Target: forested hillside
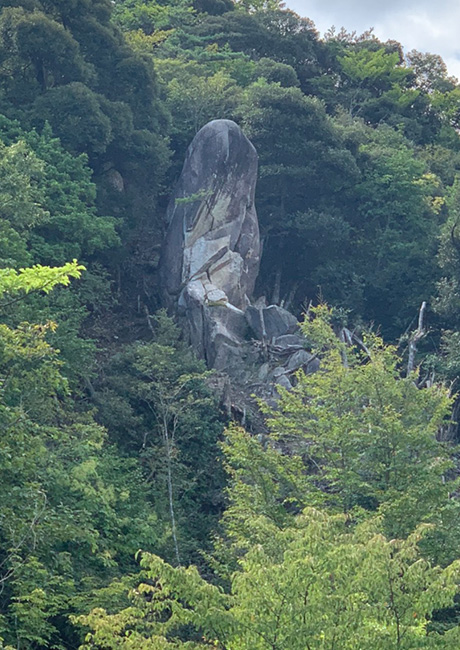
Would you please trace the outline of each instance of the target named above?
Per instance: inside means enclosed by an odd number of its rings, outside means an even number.
[[[224,650],[315,650],[460,648],[460,519],[458,493],[458,382],[460,371],[460,87],[437,54],[404,51],[400,43],[333,29],[321,38],[313,24],[274,1],[197,0],[0,0],[0,647],[21,650],[216,648]],[[264,249],[256,294],[290,309],[300,320],[310,304],[302,328],[323,371],[307,376],[300,371],[294,391],[280,391],[279,405],[258,404],[266,423],[261,431],[234,424],[219,381],[195,355],[177,324],[163,308],[158,273],[168,199],[179,176],[187,147],[199,129],[214,118],[234,119],[257,149],[260,169],[255,199]],[[344,326],[359,334],[359,347],[347,347],[335,334]],[[426,301],[423,327],[416,331],[419,307]],[[408,364],[408,347],[417,341],[417,357]]]

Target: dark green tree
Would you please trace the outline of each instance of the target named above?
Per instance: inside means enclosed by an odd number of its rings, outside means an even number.
[[[452,504],[444,477],[450,453],[434,436],[449,408],[448,390],[438,385],[422,391],[414,385],[414,375],[400,380],[396,352],[374,336],[364,355],[339,343],[330,324],[331,312],[323,306],[315,310],[316,318],[302,327],[323,362],[321,371],[308,375],[298,372],[298,385],[291,391],[282,390],[277,409],[266,408],[271,438],[262,441],[235,427],[229,431],[225,452],[230,473],[230,505],[223,519],[227,536],[220,550],[222,573],[227,578],[225,590],[201,577],[195,567],[173,568],[157,557],[143,554],[141,564],[148,574],[131,593],[131,607],[112,613],[99,608],[77,620],[91,629],[81,650],[109,648],[219,648],[272,650],[277,647],[290,650],[379,647],[383,649],[456,648],[459,637],[458,624],[441,633],[430,625],[436,610],[453,605],[458,589],[459,561],[441,555],[444,567],[432,560],[431,553],[446,549],[436,539],[437,529],[443,532],[454,557],[458,557],[457,535],[450,530],[457,518],[458,504]]]
[[[245,131],[258,150],[260,163],[260,176],[257,189],[257,206],[264,242],[263,272],[267,283],[270,279],[275,291],[271,299],[278,303],[280,298],[279,285],[284,296],[299,284],[297,295],[304,299],[306,295],[314,297],[318,290],[316,284],[312,284],[313,274],[324,257],[334,259],[347,244],[348,228],[340,208],[340,198],[345,190],[357,181],[358,171],[354,158],[341,140],[341,135],[327,115],[321,102],[314,98],[308,98],[297,88],[284,88],[277,84],[270,84],[262,79],[248,88],[240,108]]]
[[[153,340],[125,346],[110,361],[104,371],[105,381],[95,384],[94,399],[98,407],[99,419],[109,430],[112,438],[131,456],[140,460],[145,482],[149,487],[162,530],[162,541],[157,547],[159,552],[174,563],[195,561],[201,563],[200,552],[210,546],[210,533],[215,529],[223,504],[222,492],[224,480],[217,440],[222,432],[224,417],[220,412],[217,396],[213,395],[209,384],[211,380],[205,368],[181,338],[179,329],[163,310],[148,318],[153,331]]]

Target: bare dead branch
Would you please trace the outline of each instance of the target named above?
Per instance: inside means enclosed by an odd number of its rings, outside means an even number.
[[[417,348],[417,343],[426,335],[426,331],[424,328],[424,318],[426,307],[426,303],[427,302],[423,301],[419,311],[418,321],[418,325],[417,329],[413,332],[409,338],[409,342],[408,347],[409,352],[407,368],[407,375],[411,374],[414,370],[415,366],[415,359]]]

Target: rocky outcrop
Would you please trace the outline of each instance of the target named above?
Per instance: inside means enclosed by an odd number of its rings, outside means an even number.
[[[250,301],[259,269],[260,253],[259,229],[254,203],[254,198],[257,175],[257,154],[253,146],[234,122],[227,120],[216,120],[209,123],[198,132],[188,150],[181,176],[167,211],[168,228],[161,261],[161,281],[167,303],[175,305],[180,314],[184,315],[188,324],[191,341],[196,350],[212,367],[222,369],[233,362],[247,327],[244,312]]]
[[[259,231],[254,199],[257,171],[257,155],[253,146],[234,122],[227,120],[214,120],[198,132],[188,150],[183,170],[167,211],[168,227],[160,264],[161,282],[166,303],[180,316],[194,349],[213,369],[223,371],[232,378],[232,387],[239,386],[240,396],[254,393],[266,399],[276,399],[280,387],[290,388],[295,381],[295,372],[301,368],[307,373],[317,369],[319,361],[307,351],[307,342],[301,334],[296,317],[278,305],[266,305],[263,299],[250,304],[259,268],[260,254]]]
[[[298,322],[294,315],[281,307],[274,305],[259,308],[254,306],[249,306],[245,312],[247,321],[252,331],[258,339],[264,340],[268,340],[295,332],[298,328]]]

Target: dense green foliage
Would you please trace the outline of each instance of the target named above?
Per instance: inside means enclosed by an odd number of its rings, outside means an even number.
[[[460,538],[455,448],[437,438],[459,438],[450,414],[458,418],[460,403],[435,380],[448,380],[454,388],[460,376],[460,135],[460,87],[437,55],[412,51],[405,56],[399,43],[332,30],[321,39],[313,23],[272,0],[2,0],[0,7],[0,636],[6,646],[30,650],[85,648],[223,648],[246,649],[459,648],[456,600]],[[228,117],[238,122],[259,151],[259,178],[256,201],[264,249],[257,293],[300,314],[306,305],[323,299],[335,308],[304,324],[308,340],[322,361],[322,373],[298,377],[294,391],[282,393],[277,410],[261,404],[269,433],[258,437],[232,426],[220,446],[225,419],[218,402],[222,386],[194,356],[175,325],[162,310],[157,275],[166,204],[192,137],[208,120]],[[430,333],[419,350],[423,370],[406,373],[406,344],[421,302],[427,300]],[[330,325],[381,331],[400,348],[388,347],[369,333],[360,351],[340,345]],[[141,548],[141,574],[134,554]]]
[[[397,357],[393,347],[385,347],[377,337],[368,338],[365,360],[360,350],[347,349],[348,363],[343,363],[345,348],[335,337],[327,310],[321,307],[313,321],[303,325],[323,362],[322,371],[308,375],[298,372],[298,383],[293,391],[282,391],[279,409],[267,409],[270,437],[262,442],[239,428],[230,429],[224,449],[230,475],[228,508],[223,519],[223,536],[217,547],[215,568],[225,588],[203,579],[195,568],[174,568],[156,556],[144,553],[140,564],[146,571],[131,593],[131,606],[116,612],[98,608],[77,620],[91,629],[82,648],[96,650],[116,648],[199,648],[323,650],[363,648],[402,649],[458,647],[460,627],[451,623],[448,631],[433,625],[434,611],[453,606],[458,589],[458,504],[449,497],[458,482],[445,480],[451,452],[434,438],[449,409],[448,391],[436,385],[421,391],[414,384],[414,375],[401,380],[396,371]]]
[[[259,150],[260,166],[257,203],[265,249],[259,290],[277,301],[288,296],[297,311],[306,298],[315,300],[319,292],[328,302],[353,311],[353,320],[375,321],[391,337],[405,331],[422,299],[431,298],[441,274],[435,260],[440,228],[448,219],[451,208],[445,198],[450,193],[458,168],[459,137],[455,128],[456,80],[448,76],[442,60],[433,55],[411,52],[405,60],[397,42],[380,43],[370,32],[359,37],[331,31],[322,41],[311,22],[273,4],[247,7],[213,3],[189,5],[186,1],[165,4],[117,1],[113,17],[137,52],[152,55],[161,83],[165,103],[171,114],[172,174],[177,176],[187,144],[200,127],[213,117],[228,117],[238,121]]]
[[[98,591],[115,578],[126,580],[135,567],[134,556],[139,547],[162,550],[166,557],[174,557],[170,522],[164,502],[176,510],[177,494],[169,495],[160,467],[168,457],[168,470],[178,489],[189,493],[177,509],[179,537],[183,557],[190,557],[200,539],[204,548],[212,514],[206,506],[210,485],[219,488],[218,466],[209,457],[219,429],[215,417],[202,411],[214,402],[207,396],[203,370],[189,352],[188,375],[172,363],[176,355],[185,360],[174,327],[164,314],[159,316],[156,341],[123,353],[123,360],[133,363],[138,373],[133,372],[124,392],[144,402],[156,417],[137,426],[136,455],[128,453],[126,441],[118,446],[95,419],[95,412],[74,401],[57,352],[45,339],[59,327],[52,320],[37,326],[23,321],[14,328],[0,324],[0,381],[2,494],[0,552],[1,561],[2,607],[0,633],[7,644],[19,642],[23,647],[73,647],[78,640],[66,617],[104,599]],[[68,285],[71,277],[79,278],[84,267],[74,262],[58,268],[37,266],[17,272],[12,269],[0,270],[1,311],[37,292],[47,294],[55,285]],[[192,425],[201,432],[207,417],[208,440],[194,440]],[[165,398],[168,402],[166,408],[171,437],[164,443],[163,419]],[[193,512],[197,516],[194,534],[181,523]],[[115,404],[129,412],[130,402],[119,397]],[[103,406],[113,409],[114,401],[108,397]],[[192,452],[199,441],[201,455]],[[156,383],[146,383],[152,375]],[[178,455],[182,447],[184,458]],[[140,414],[131,418],[141,420]]]

